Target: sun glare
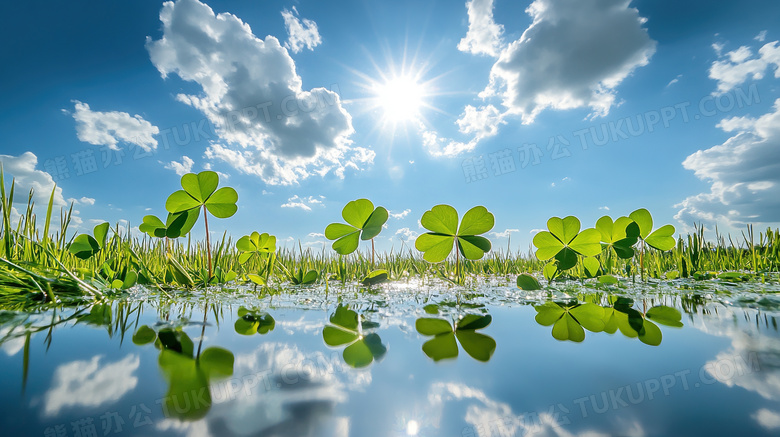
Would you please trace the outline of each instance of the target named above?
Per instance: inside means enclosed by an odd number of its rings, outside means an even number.
[[[398,77],[390,78],[383,83],[377,85],[375,89],[377,104],[382,110],[385,119],[390,122],[395,123],[408,121],[416,119],[419,115],[423,102],[424,89],[413,77],[407,76],[400,76]]]

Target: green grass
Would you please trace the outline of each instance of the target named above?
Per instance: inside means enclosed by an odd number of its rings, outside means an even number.
[[[177,239],[136,237],[116,226],[111,231],[103,247],[87,259],[80,259],[68,250],[75,236],[70,229],[72,207],[59,211],[59,226],[49,227],[53,217],[53,192],[48,204],[42,230],[35,212],[32,192],[27,197],[26,207],[17,223],[12,223],[11,210],[16,195],[14,182],[7,188],[0,167],[0,305],[6,309],[22,308],[26,305],[83,298],[99,299],[139,283],[167,297],[182,290],[219,284],[228,281],[253,287],[259,292],[286,287],[295,272],[313,270],[318,273],[318,283],[357,283],[373,271],[384,269],[390,281],[445,279],[462,284],[472,278],[491,276],[511,277],[528,272],[540,278],[545,263],[538,260],[530,249],[527,253],[513,252],[506,248],[493,249],[480,260],[457,259],[452,254],[442,262],[433,264],[423,260],[423,253],[406,244],[385,253],[377,253],[356,251],[343,257],[328,249],[284,248],[254,257],[241,265],[234,240],[226,234],[211,244],[213,274],[209,275],[209,253],[205,242],[192,240],[189,236]],[[729,281],[768,281],[780,270],[780,230],[769,229],[756,233],[751,225],[737,238],[717,234],[715,241],[706,241],[703,228],[699,226],[694,233],[677,238],[675,247],[668,252],[644,251],[644,275],[650,279],[680,278],[710,279],[724,272],[740,272],[720,278]],[[602,266],[600,274],[639,280],[639,254],[630,259],[620,259],[607,249],[596,257]],[[583,280],[589,276],[581,260],[560,277],[564,280]],[[249,275],[268,277],[263,285],[250,282]],[[452,275],[457,269],[459,277]]]

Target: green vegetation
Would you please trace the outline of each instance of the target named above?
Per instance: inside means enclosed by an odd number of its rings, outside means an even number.
[[[643,343],[653,346],[661,345],[662,333],[657,324],[678,328],[683,326],[681,313],[677,309],[661,305],[655,306],[643,312],[633,308],[635,300],[625,297],[609,295],[604,298],[595,295],[582,296],[567,302],[549,301],[535,307],[537,314],[534,321],[543,326],[552,326],[552,336],[556,339],[562,341],[582,342],[585,338],[585,330],[596,333],[601,331],[612,335],[619,331],[624,337],[637,338]]]
[[[457,357],[459,352],[458,342],[468,355],[479,361],[485,362],[489,361],[496,347],[496,341],[491,337],[475,331],[485,328],[491,324],[493,318],[489,315],[467,314],[458,320],[452,322],[439,318],[430,318],[426,317],[417,319],[415,323],[415,327],[418,333],[424,336],[434,336],[432,339],[423,344],[422,349],[427,356],[435,361]],[[438,308],[426,307],[426,313],[438,313]]]
[[[540,290],[557,281],[585,281],[597,288],[625,286],[627,281],[670,280],[684,278],[732,283],[776,281],[780,265],[780,231],[771,229],[755,234],[751,225],[737,242],[717,234],[715,241],[705,241],[703,227],[688,235],[675,237],[675,228],[669,224],[655,229],[651,214],[643,208],[614,220],[607,215],[585,230],[576,216],[549,219],[546,230],[534,236],[535,253],[513,253],[507,249],[492,250],[491,242],[482,235],[494,228],[494,216],[483,205],[469,209],[459,222],[458,212],[450,205],[436,205],[422,215],[421,224],[429,231],[416,239],[416,251],[402,243],[401,251],[375,253],[373,241],[389,217],[386,209],[364,198],[348,202],[341,214],[346,223],[331,223],[324,234],[333,241],[333,251],[296,248],[277,248],[275,236],[257,231],[233,241],[226,231],[214,245],[210,238],[208,215],[224,219],[238,212],[237,193],[230,187],[218,188],[220,178],[213,172],[183,175],[181,189],[168,196],[165,207],[168,213],[165,222],[153,215],[145,216],[139,228],[143,236],[133,236],[128,229],[101,223],[90,233],[75,235],[69,231],[72,208],[60,211],[59,227],[52,227],[54,192],[50,197],[41,233],[34,210],[33,193],[28,194],[26,207],[17,221],[12,219],[11,205],[15,205],[15,182],[7,187],[0,167],[0,298],[3,308],[14,309],[43,303],[94,298],[119,293],[138,285],[162,296],[197,288],[247,286],[259,293],[273,294],[292,286],[354,284],[371,287],[386,281],[442,279],[460,285],[488,276],[513,280],[524,290]],[[192,240],[190,232],[203,210],[206,242]],[[372,241],[370,256],[358,250],[360,241]]]
[[[212,277],[212,259],[208,220],[208,212],[219,218],[228,218],[234,215],[238,209],[236,203],[238,199],[237,191],[230,187],[224,187],[217,190],[219,178],[216,172],[210,171],[204,171],[197,174],[189,173],[182,176],[181,181],[182,190],[176,191],[170,195],[166,201],[165,208],[171,214],[185,214],[192,211],[198,211],[202,207],[204,214],[206,245],[206,250],[208,258],[208,279]]]
[[[244,335],[252,335],[256,333],[259,334],[264,335],[272,331],[275,327],[275,320],[271,315],[264,311],[257,309],[248,309],[242,306],[239,309],[237,314],[238,318],[235,323],[234,328],[237,333]]]
[[[151,327],[145,325],[139,326],[131,339],[136,346],[142,346],[153,343],[155,348],[159,350],[158,365],[168,385],[168,389],[162,404],[163,412],[166,417],[179,419],[185,421],[191,421],[203,418],[208,412],[212,404],[210,385],[213,381],[232,376],[234,368],[234,354],[228,350],[217,346],[212,346],[202,350],[203,339],[207,320],[208,304],[204,311],[203,326],[196,350],[193,340],[183,331],[183,323],[161,323]],[[194,393],[201,393],[202,397],[200,402],[183,402]],[[105,323],[111,325],[110,314]]]
[[[480,260],[491,248],[491,244],[488,239],[479,235],[490,231],[494,225],[494,217],[484,206],[476,206],[465,213],[459,227],[457,210],[448,205],[438,205],[424,213],[421,219],[421,225],[430,231],[416,238],[415,247],[424,254],[423,259],[431,263],[440,263],[448,257],[453,249],[453,245],[457,245],[456,256],[456,279],[461,280],[460,261],[460,255],[469,260]]]
[[[325,343],[331,347],[338,347],[346,345],[343,354],[344,361],[353,368],[366,367],[376,360],[380,360],[387,351],[378,334],[368,331],[378,328],[379,324],[360,318],[357,312],[350,310],[347,306],[339,305],[329,319],[330,323],[324,327],[322,335]]]
[[[360,241],[371,240],[371,266],[373,270],[375,263],[375,254],[374,239],[381,231],[389,216],[388,211],[383,207],[374,208],[373,203],[367,199],[360,199],[349,202],[343,209],[342,216],[347,223],[332,223],[325,228],[325,237],[330,240],[335,240],[332,246],[333,250],[340,255],[349,255],[357,250]],[[389,273],[385,270],[377,270],[369,273],[362,281],[366,285],[376,284],[387,280]],[[345,280],[345,276],[339,276],[340,279]],[[340,274],[343,269],[339,269]]]

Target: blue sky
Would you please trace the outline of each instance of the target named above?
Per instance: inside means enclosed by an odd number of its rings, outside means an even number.
[[[780,96],[780,5],[771,1],[727,2],[672,2],[593,0],[422,2],[207,1],[143,2],[113,0],[9,4],[2,20],[0,128],[4,134],[0,158],[23,192],[35,187],[38,204],[44,204],[55,181],[58,207],[75,202],[77,230],[85,231],[101,220],[136,227],[147,213],[163,216],[166,196],[179,187],[179,173],[212,169],[239,192],[239,211],[234,217],[211,224],[215,233],[226,231],[237,238],[256,229],[287,241],[322,248],[324,226],[339,219],[344,203],[365,196],[393,214],[378,241],[380,248],[398,247],[422,231],[417,219],[434,204],[449,203],[462,213],[474,205],[485,205],[497,217],[492,242],[505,248],[510,230],[513,250],[526,250],[534,233],[552,216],[577,215],[586,227],[605,214],[616,217],[646,206],[659,222],[672,223],[681,231],[697,222],[739,232],[747,222],[765,226],[780,223]]]

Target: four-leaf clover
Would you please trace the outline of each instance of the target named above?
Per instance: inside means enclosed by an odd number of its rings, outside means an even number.
[[[237,241],[236,248],[241,252],[238,257],[239,263],[244,264],[251,258],[254,256],[260,256],[264,254],[272,253],[276,251],[276,237],[265,233],[261,234],[255,231],[250,236],[244,236]]]
[[[562,219],[558,217],[553,217],[548,220],[547,225],[549,231],[538,232],[533,239],[533,243],[537,248],[536,257],[543,262],[554,257],[558,262],[558,270],[566,270],[575,266],[577,262],[577,255],[588,256],[594,256],[599,254],[602,248],[600,242],[601,236],[600,232],[592,228],[586,229],[580,232],[580,220],[573,216],[569,216]]]
[[[494,225],[494,216],[483,206],[474,207],[465,213],[459,227],[458,224],[458,212],[450,205],[437,205],[424,213],[421,219],[422,226],[432,232],[420,235],[416,240],[415,247],[420,251],[424,253],[423,258],[430,263],[436,263],[446,260],[456,243],[458,251],[464,258],[472,260],[481,259],[491,248],[491,244],[488,239],[479,235],[490,231]]]

